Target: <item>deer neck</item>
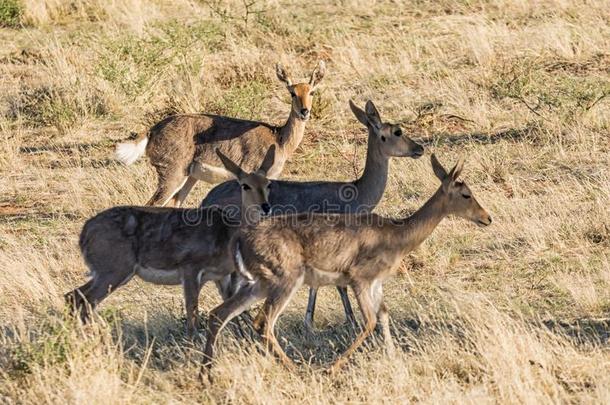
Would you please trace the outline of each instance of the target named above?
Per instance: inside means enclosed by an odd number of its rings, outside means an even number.
[[[293,108],[291,106],[291,112],[285,124],[280,128],[277,139],[278,146],[288,155],[292,154],[300,144],[303,138],[306,121],[299,118]]]
[[[444,217],[449,214],[446,198],[440,187],[435,194],[418,210],[409,217],[402,220],[400,225],[397,229],[399,234],[397,238],[401,240],[405,250],[410,251],[420,245],[434,230]]]
[[[362,176],[354,182],[358,192],[358,201],[360,205],[370,207],[370,211],[378,204],[382,197],[387,183],[389,163],[389,158],[383,154],[379,146],[372,129],[369,128],[369,133],[367,147],[367,153],[365,167]]]
[[[258,210],[254,207],[249,207],[251,208],[245,207],[242,203],[242,207],[239,211],[239,227],[249,226],[250,225],[254,225],[260,221],[260,216]]]

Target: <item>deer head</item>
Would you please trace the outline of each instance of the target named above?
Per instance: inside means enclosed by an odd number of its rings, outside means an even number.
[[[275,145],[272,145],[268,150],[259,169],[252,173],[248,173],[217,149],[216,152],[225,168],[235,176],[241,188],[242,208],[241,206],[242,218],[249,222],[258,222],[260,218],[270,213],[271,209],[269,202],[269,195],[271,182],[267,179],[267,174],[273,165],[275,158]]]
[[[447,172],[433,153],[431,159],[433,170],[435,174],[442,184],[440,190],[446,199],[446,206],[449,214],[470,220],[481,226],[487,226],[491,224],[492,219],[485,209],[482,208],[473,195],[471,190],[464,181],[458,180],[463,168],[464,161],[461,157],[451,171]]]
[[[292,109],[298,118],[302,120],[307,120],[310,116],[314,94],[317,87],[324,76],[326,70],[324,61],[320,61],[316,67],[312,72],[308,83],[301,83],[293,84],[286,70],[279,64],[276,65],[276,72],[278,79],[285,84],[292,97]]]
[[[381,152],[387,157],[407,157],[418,158],[422,156],[424,152],[424,148],[409,137],[404,134],[400,126],[394,124],[382,122],[378,111],[372,101],[366,101],[365,110],[360,109],[350,99],[349,104],[352,111],[358,120],[368,128],[375,136],[378,142]]]

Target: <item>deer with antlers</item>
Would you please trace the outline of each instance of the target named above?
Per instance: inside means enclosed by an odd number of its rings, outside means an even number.
[[[269,178],[277,178],[281,172],[287,159],[292,155],[302,141],[306,122],[310,118],[314,93],[325,74],[325,64],[321,60],[311,74],[308,82],[300,83],[293,83],[287,71],[278,64],[275,69],[278,79],[284,83],[292,98],[291,110],[287,120],[283,126],[274,126],[266,123],[208,114],[187,114],[171,116],[162,120],[132,142],[119,143],[116,148],[116,158],[127,165],[131,164],[146,152],[158,175],[158,187],[146,205],[165,205],[181,206],[194,185],[200,180],[210,183],[218,183],[230,179],[231,175],[223,166],[214,151],[218,148],[228,157],[239,164],[246,171],[253,171],[271,145],[276,145],[276,156],[274,164],[268,173]]]
[[[253,225],[244,226],[233,238],[230,247],[236,268],[250,283],[211,312],[201,376],[212,367],[214,347],[218,334],[229,320],[246,310],[254,303],[264,299],[262,320],[258,318],[255,324],[267,346],[289,369],[294,365],[280,346],[274,334],[275,323],[296,291],[304,284],[314,287],[329,285],[349,286],[355,294],[365,322],[363,330],[349,347],[332,365],[331,372],[337,371],[372,332],[379,320],[388,352],[394,351],[389,325],[388,313],[383,300],[382,283],[395,274],[403,256],[414,249],[424,241],[444,218],[450,215],[461,217],[483,226],[491,225],[491,218],[474,197],[469,187],[459,179],[463,166],[463,160],[459,161],[451,171],[447,172],[433,154],[431,158],[433,170],[441,185],[431,198],[411,216],[403,219],[391,219],[368,213],[357,215],[325,214],[306,214],[273,216]]]

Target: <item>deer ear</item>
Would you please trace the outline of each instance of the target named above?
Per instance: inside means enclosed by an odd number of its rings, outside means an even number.
[[[434,153],[431,156],[431,160],[432,166],[434,173],[438,179],[442,182],[444,181],[447,176],[447,172],[438,160]]]
[[[276,64],[276,74],[279,80],[283,82],[286,86],[291,86],[292,84],[291,80],[287,72],[282,66],[280,63]]]
[[[371,100],[366,101],[365,109],[368,120],[369,123],[378,129],[381,128],[382,123],[381,120],[379,113],[375,106]]]
[[[452,181],[456,181],[459,177],[462,171],[464,163],[464,157],[459,157],[458,161],[454,167],[449,174],[452,180]]]
[[[326,72],[326,68],[324,60],[320,60],[318,64],[314,69],[311,74],[309,84],[313,89],[315,89],[323,78]]]
[[[238,179],[239,179],[243,178],[245,174],[243,170],[235,163],[218,149],[216,149],[216,154],[217,154],[226,170],[230,172]]]
[[[276,147],[275,145],[271,145],[267,152],[263,161],[259,169],[260,172],[264,173],[265,177],[266,176],[268,172],[272,167],[275,161],[275,153]]]
[[[349,100],[349,105],[351,110],[356,117],[363,125],[367,126],[368,124],[368,120],[366,114],[363,110],[356,106],[352,100]]]

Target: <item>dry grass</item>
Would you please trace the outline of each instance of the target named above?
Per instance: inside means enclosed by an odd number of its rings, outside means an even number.
[[[310,402],[610,402],[610,153],[610,29],[607,2],[537,1],[395,2],[343,1],[341,6],[260,0],[246,10],[242,1],[141,0],[91,1],[0,1],[0,39],[0,235],[0,402],[21,403],[235,402],[239,403]],[[184,339],[180,288],[157,288],[135,280],[101,305],[99,323],[83,328],[65,319],[61,294],[83,281],[85,271],[75,240],[86,217],[115,204],[140,204],[150,197],[156,180],[145,159],[126,169],[111,159],[112,145],[131,131],[138,131],[169,112],[208,111],[279,122],[286,116],[288,95],[274,77],[273,66],[278,59],[302,76],[321,57],[329,66],[304,143],[285,170],[284,177],[306,179],[347,179],[363,166],[364,132],[349,112],[346,100],[374,98],[384,117],[399,122],[448,164],[466,154],[465,176],[480,201],[494,217],[492,228],[480,229],[458,220],[446,220],[428,241],[405,260],[405,272],[386,286],[394,333],[403,351],[390,359],[374,341],[334,380],[321,371],[350,340],[334,289],[321,290],[317,321],[321,329],[315,341],[303,338],[302,318],[307,294],[302,290],[279,322],[278,333],[292,357],[303,363],[297,374],[288,374],[253,343],[222,337],[214,386],[201,387],[196,380],[202,344]],[[379,211],[393,216],[420,206],[437,186],[426,158],[419,161],[393,161],[389,186]],[[207,286],[201,295],[204,314],[219,302],[215,291]],[[187,202],[193,206],[205,193],[201,184]]]

